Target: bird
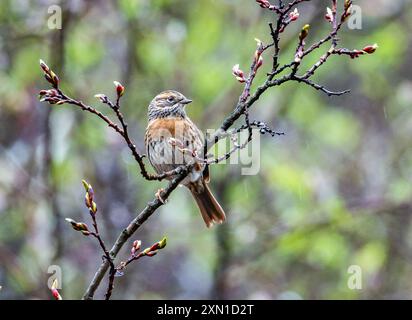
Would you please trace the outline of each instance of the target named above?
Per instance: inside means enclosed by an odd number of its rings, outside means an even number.
[[[207,164],[199,155],[203,154],[204,145],[204,141],[202,132],[191,120],[186,113],[186,108],[192,101],[179,92],[174,90],[167,90],[158,94],[150,103],[148,107],[148,124],[146,129],[145,138],[146,154],[149,161],[157,174],[160,174],[171,171],[182,165],[186,165],[191,164],[191,170],[181,183],[183,185],[189,189],[199,209],[207,228],[223,223],[226,219],[225,213],[221,206],[212,193],[208,185],[210,181],[209,169]],[[160,196],[161,188],[156,195],[163,202]],[[170,180],[175,176],[170,176],[166,178]]]

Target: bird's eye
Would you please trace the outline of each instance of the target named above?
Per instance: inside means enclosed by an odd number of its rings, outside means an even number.
[[[173,102],[175,100],[173,96],[169,96],[167,99],[168,102]]]

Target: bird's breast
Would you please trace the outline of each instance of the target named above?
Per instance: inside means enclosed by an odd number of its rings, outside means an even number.
[[[187,118],[163,118],[150,121],[146,130],[145,141],[147,155],[152,165],[158,173],[160,173],[172,170],[181,165],[196,162],[196,167],[190,180],[198,180],[202,175],[204,165],[200,163],[194,158],[194,154],[199,157],[202,157],[203,145],[203,136],[199,129],[195,126],[191,120]]]

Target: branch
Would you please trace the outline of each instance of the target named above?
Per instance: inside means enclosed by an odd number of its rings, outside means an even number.
[[[331,54],[349,55],[352,59],[361,55],[374,53],[378,47],[377,45],[367,46],[361,50],[336,49],[337,36],[342,26],[347,20],[351,13],[352,7],[352,0],[344,0],[344,9],[338,22],[336,0],[332,0],[332,9],[327,8],[326,20],[332,24],[332,31],[325,37],[311,45],[308,49],[304,50],[304,41],[308,34],[309,30],[309,25],[304,26],[299,36],[299,43],[293,61],[284,65],[280,68],[277,62],[280,54],[279,39],[280,35],[284,30],[282,28],[286,14],[297,5],[302,2],[311,0],[296,0],[291,2],[285,6],[278,6],[276,11],[268,0],[257,0],[256,1],[262,8],[274,11],[278,14],[277,25],[275,29],[272,23],[269,24],[273,42],[263,48],[274,47],[272,71],[268,73],[268,77],[263,84],[258,87],[254,93],[249,96],[248,100],[244,101],[239,101],[231,114],[226,117],[219,129],[210,136],[206,144],[208,150],[221,139],[227,137],[226,131],[265,93],[268,88],[281,85],[286,82],[293,81],[301,82],[310,86],[330,96],[338,96],[351,91],[347,90],[334,92],[321,85],[309,80],[316,70],[325,63]],[[332,42],[332,49],[328,50],[312,67],[301,76],[297,75],[301,62],[304,58],[318,49],[324,44],[330,41]],[[276,79],[274,77],[287,69],[292,69],[290,73],[280,78]],[[299,11],[293,12],[295,22],[299,17]],[[239,82],[246,82],[241,79],[233,72]],[[243,73],[236,64],[237,69]]]
[[[343,11],[338,21],[337,0],[331,0],[332,9],[327,8],[326,20],[331,23],[332,29],[329,34],[305,50],[305,42],[309,32],[309,24],[303,27],[298,37],[297,49],[291,61],[283,66],[279,66],[279,60],[281,52],[280,41],[280,36],[289,25],[299,19],[299,13],[296,7],[301,3],[311,0],[294,0],[285,5],[281,0],[278,5],[273,5],[267,0],[255,0],[259,5],[277,16],[276,24],[269,23],[272,42],[266,45],[256,38],[257,46],[250,65],[248,77],[236,64],[231,72],[244,87],[233,110],[223,121],[219,129],[215,132],[205,141],[204,150],[204,158],[199,158],[197,154],[198,150],[186,150],[181,147],[181,152],[191,152],[196,160],[200,160],[208,164],[212,164],[228,158],[238,150],[243,148],[252,141],[252,128],[257,127],[261,134],[269,133],[273,136],[282,134],[270,129],[261,121],[250,121],[249,110],[269,88],[279,86],[287,82],[294,81],[308,85],[330,96],[341,95],[350,91],[348,90],[334,92],[310,79],[321,66],[325,64],[331,55],[345,55],[355,58],[365,54],[372,54],[376,49],[378,45],[368,46],[361,50],[349,50],[345,48],[337,49],[338,40],[338,32],[351,13],[352,1],[345,0]],[[148,172],[143,161],[144,155],[138,151],[128,132],[128,126],[121,111],[120,99],[124,93],[124,88],[120,83],[115,82],[117,97],[115,104],[102,94],[95,96],[115,112],[118,124],[102,113],[78,100],[71,98],[61,91],[59,87],[59,79],[42,60],[41,65],[47,81],[52,85],[53,89],[40,91],[41,101],[48,102],[53,105],[71,104],[98,117],[119,134],[126,143],[139,167],[142,175],[146,180],[162,180],[166,178],[172,179],[168,184],[129,224],[120,234],[111,249],[107,250],[98,233],[97,223],[93,222],[95,229],[94,234],[104,252],[105,258],[94,276],[83,297],[85,299],[92,299],[106,272],[110,267],[109,283],[105,298],[110,298],[116,273],[113,261],[124,244],[157,209],[162,206],[172,193],[192,169],[192,165],[180,166],[173,170],[159,174],[153,175]],[[230,137],[234,143],[234,147],[222,157],[211,160],[206,157],[208,150],[221,139]],[[301,75],[298,75],[302,60],[307,56],[319,49],[327,42],[331,42],[331,48],[321,56],[317,62]],[[264,61],[263,57],[268,51],[273,47],[271,71],[267,75],[266,80],[253,91],[254,81]],[[248,136],[245,142],[239,145],[233,134],[244,130],[248,130]],[[77,228],[86,228],[78,231],[92,234],[84,224],[73,221],[68,221]],[[245,122],[237,129],[229,130],[242,115]],[[133,253],[133,257],[126,261],[125,265],[142,257]],[[279,75],[289,68],[290,72],[282,76]]]
[[[123,86],[117,82],[115,82],[116,88],[118,95],[116,104],[114,104],[108,99],[106,95],[100,94],[95,95],[100,101],[108,105],[115,113],[120,123],[122,128],[108,117],[94,107],[84,104],[82,101],[74,99],[65,94],[59,87],[60,80],[48,66],[40,59],[40,64],[45,74],[46,80],[52,84],[53,89],[47,90],[41,90],[39,94],[41,98],[41,101],[47,102],[53,105],[57,105],[68,104],[76,106],[83,110],[95,115],[105,122],[109,127],[113,129],[123,138],[139,166],[143,177],[149,181],[157,180],[159,181],[179,173],[180,169],[176,169],[162,174],[149,174],[144,163],[143,159],[145,156],[139,153],[135,144],[131,139],[128,132],[128,126],[124,119],[123,115],[120,111],[119,101],[124,92]],[[118,90],[119,86],[123,89]],[[121,90],[123,90],[120,96]]]
[[[92,236],[96,238],[103,252],[103,259],[109,263],[110,269],[110,276],[115,273],[115,267],[113,261],[99,232],[96,216],[98,210],[96,202],[94,202],[94,191],[91,185],[83,179],[82,183],[86,191],[85,200],[85,204],[88,209],[89,213],[91,217],[94,231],[90,231],[88,226],[82,222],[77,222],[70,218],[66,218],[66,221],[69,222],[74,230],[79,231],[86,236]],[[112,281],[109,281],[109,286],[107,290],[106,296],[106,300],[109,300],[112,292],[113,285]]]
[[[325,87],[314,82],[303,77],[298,77],[296,76],[292,79],[295,80],[298,82],[302,82],[312,87],[317,90],[321,91],[329,96],[340,96],[348,93],[350,92],[349,88],[348,90],[338,91],[337,92],[333,91],[330,90]]]
[[[161,241],[157,242],[151,246],[139,252],[137,252],[141,247],[141,241],[139,240],[135,240],[132,245],[131,254],[127,260],[120,263],[120,264],[116,269],[116,275],[121,277],[124,273],[125,268],[131,263],[131,262],[136,261],[145,256],[152,257],[158,253],[158,250],[163,249],[166,245],[168,240],[164,237]]]
[[[138,214],[120,234],[109,252],[110,257],[115,258],[122,247],[128,240],[156,210],[164,204],[157,196]],[[101,282],[110,265],[108,261],[104,261],[100,266],[82,297],[87,300],[93,299],[94,294]],[[182,172],[173,179],[161,193],[161,199],[166,200],[186,176],[191,168],[192,167],[182,167]]]

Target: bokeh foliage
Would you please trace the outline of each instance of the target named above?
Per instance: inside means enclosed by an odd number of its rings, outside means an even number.
[[[148,245],[167,235],[168,247],[153,259],[139,261],[127,270],[127,275],[118,280],[114,293],[116,299],[179,298],[357,299],[370,298],[412,298],[410,291],[412,238],[411,207],[412,151],[409,138],[412,134],[411,25],[412,10],[410,1],[357,0],[363,11],[363,27],[360,31],[344,28],[341,38],[347,48],[361,48],[376,41],[381,47],[375,54],[355,60],[334,56],[316,75],[316,80],[334,89],[353,89],[348,96],[329,98],[300,84],[288,84],[271,90],[251,109],[251,118],[263,120],[286,135],[278,138],[261,137],[261,169],[257,176],[242,176],[238,165],[219,165],[212,168],[212,187],[228,213],[228,224],[209,230],[205,229],[189,193],[180,188],[135,236]],[[42,58],[59,71],[65,91],[108,112],[92,97],[96,93],[113,93],[112,80],[120,80],[126,87],[123,107],[135,139],[142,149],[148,103],[155,94],[167,88],[179,89],[196,102],[187,112],[202,129],[215,128],[236,103],[242,87],[232,78],[231,67],[238,62],[246,70],[255,47],[254,37],[269,41],[268,23],[273,17],[250,0],[142,0],[96,1],[74,0],[62,1],[64,23],[61,32],[47,28],[47,8],[56,1],[2,0],[0,4],[0,272],[1,298],[51,298],[46,285],[49,265],[59,265],[63,272],[63,298],[78,299],[102,259],[95,242],[78,235],[61,222],[66,217],[87,221],[87,212],[83,206],[81,179],[85,178],[93,184],[101,210],[102,232],[108,243],[112,243],[118,233],[153,196],[162,183],[148,183],[142,179],[127,149],[118,138],[100,121],[71,107],[54,107],[50,114],[48,106],[37,101],[38,90],[45,87],[37,61]],[[308,43],[328,33],[329,26],[323,19],[325,0],[301,5],[301,18],[284,34],[282,63],[291,61],[299,28],[309,20],[312,26]],[[363,270],[363,290],[349,290],[347,268],[358,264]],[[271,59],[267,56],[262,73],[269,71]],[[318,51],[309,60],[314,63],[321,55]],[[120,256],[127,257],[126,248]]]

